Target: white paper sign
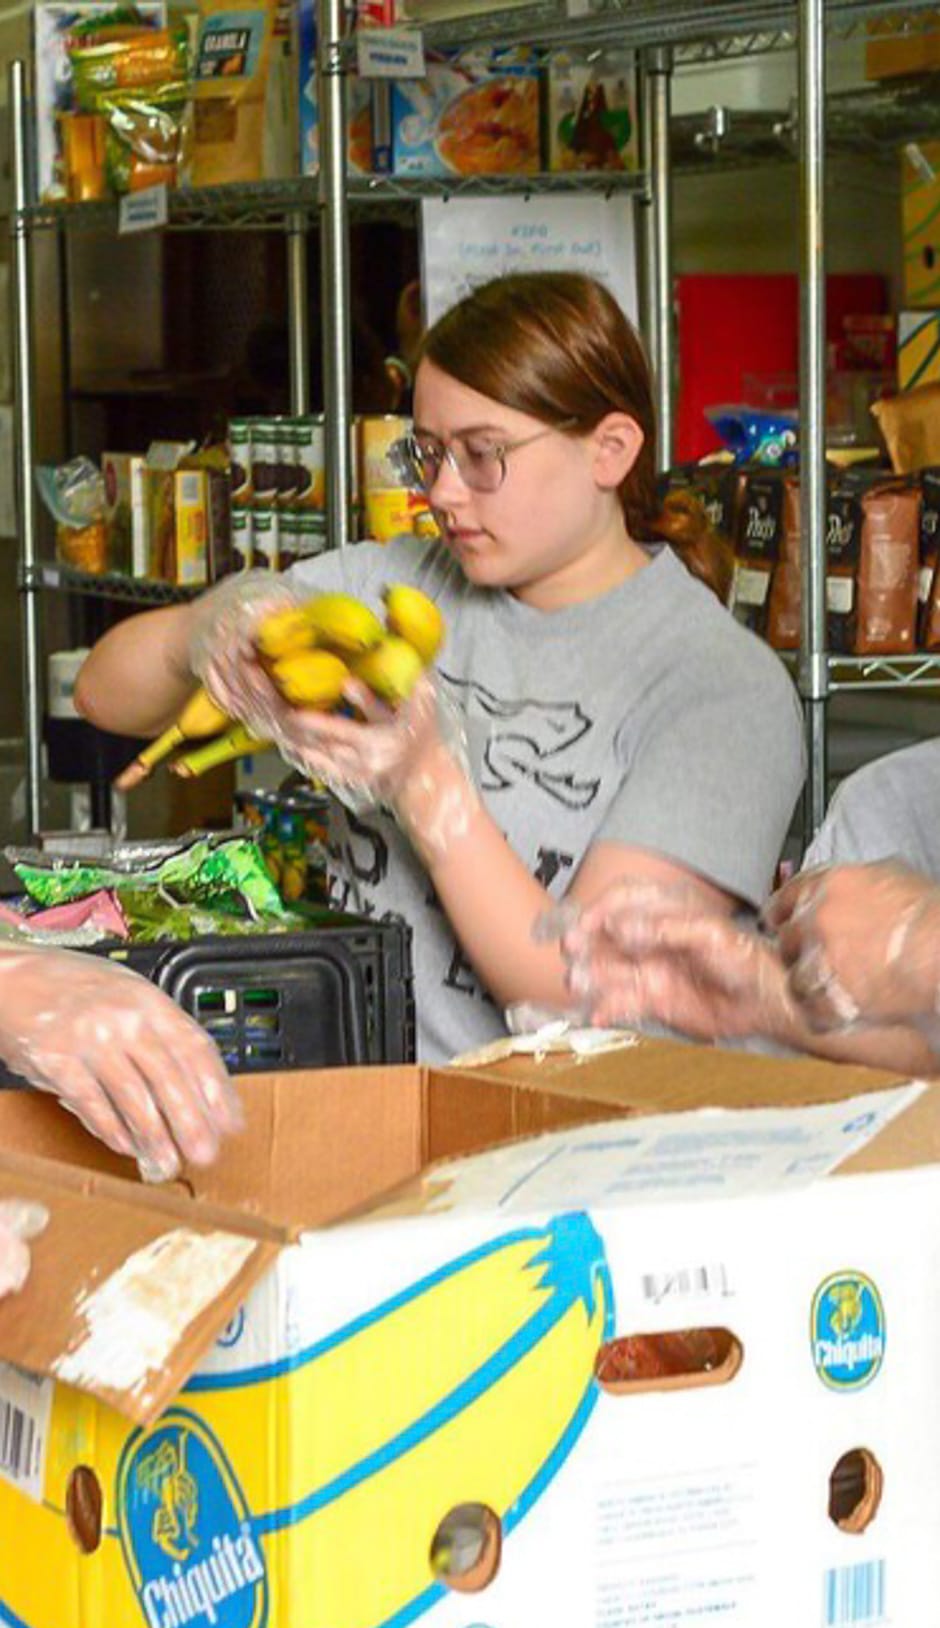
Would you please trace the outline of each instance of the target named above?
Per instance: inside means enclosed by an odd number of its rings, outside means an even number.
[[[356,35],[357,51],[357,70],[360,78],[423,79],[426,73],[423,36],[419,29],[398,30],[382,28],[373,30],[359,30]]]
[[[166,224],[168,217],[168,196],[166,184],[160,184],[124,196],[121,201],[119,216],[119,234],[125,234],[154,229]]]
[[[565,196],[461,198],[424,201],[422,208],[422,238],[426,316],[428,324],[483,282],[508,273],[557,270],[586,272],[608,286],[632,322],[637,320],[636,254],[633,203],[628,197]]]

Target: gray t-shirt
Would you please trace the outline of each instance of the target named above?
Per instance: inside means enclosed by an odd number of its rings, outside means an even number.
[[[380,609],[380,588],[396,581],[416,581],[438,601],[449,630],[437,663],[439,679],[463,716],[473,774],[490,812],[516,853],[555,898],[564,896],[591,844],[601,840],[652,850],[689,868],[753,905],[764,900],[803,778],[802,730],[796,692],[777,657],[739,624],[666,548],[647,567],[599,598],[552,612],[537,611],[504,592],[471,587],[445,551],[403,539],[389,545],[363,544],[295,566],[291,579],[305,594],[340,587]],[[358,817],[338,808],[331,832],[334,902],[351,910],[403,916],[413,927],[420,1057],[428,1062],[444,1059],[505,1032],[501,1011],[482,989],[417,859],[390,817],[377,812]]]
[[[868,863],[895,857],[940,883],[940,740],[929,740],[868,763],[848,777],[836,790],[823,824],[804,856],[803,869],[816,865]]]

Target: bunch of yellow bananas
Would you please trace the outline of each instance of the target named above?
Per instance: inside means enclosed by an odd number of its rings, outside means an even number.
[[[213,701],[201,686],[188,701],[174,723],[142,751],[115,779],[116,790],[129,791],[146,779],[157,765],[179,747],[194,741],[205,741],[203,746],[186,750],[171,762],[171,771],[185,778],[195,777],[218,765],[251,753],[269,750],[271,743],[254,737],[243,725],[232,721]]]
[[[410,584],[397,584],[384,589],[385,626],[370,608],[347,593],[322,593],[303,606],[273,614],[262,623],[256,635],[256,646],[260,657],[281,694],[294,707],[330,711],[341,701],[345,684],[352,676],[364,683],[382,700],[395,707],[408,697],[425,668],[432,663],[444,637],[444,621],[436,603]]]

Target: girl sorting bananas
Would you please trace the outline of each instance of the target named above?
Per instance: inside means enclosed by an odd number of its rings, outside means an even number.
[[[111,629],[87,660],[76,695],[82,713],[104,728],[140,735],[163,729],[201,679],[220,706],[338,792],[331,835],[334,898],[343,908],[402,917],[413,926],[420,1056],[431,1062],[474,1048],[504,1032],[504,1009],[522,1001],[559,1009],[569,1003],[559,946],[539,941],[535,926],[554,900],[588,902],[621,876],[690,886],[706,910],[728,913],[765,898],[802,778],[801,728],[795,694],[775,655],[733,621],[723,603],[730,573],[725,552],[696,510],[659,508],[655,488],[655,426],[648,370],[638,339],[616,303],[598,283],[584,276],[548,273],[506,277],[481,287],[443,316],[424,339],[415,380],[415,432],[399,449],[412,483],[426,493],[441,527],[441,543],[364,544],[304,562],[282,577],[227,580],[192,605],[154,611]],[[385,585],[415,582],[435,599],[448,627],[433,673],[393,712],[355,682],[346,689],[356,715],[343,717],[288,707],[258,663],[252,633],[273,610],[325,590],[347,591],[378,610]]]

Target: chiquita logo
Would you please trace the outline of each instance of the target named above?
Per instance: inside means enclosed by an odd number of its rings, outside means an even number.
[[[267,1621],[268,1591],[264,1561],[242,1491],[219,1443],[199,1418],[179,1408],[168,1411],[151,1430],[131,1437],[118,1470],[117,1505],[124,1558],[149,1628],[262,1628]]]
[[[880,1295],[873,1282],[862,1273],[845,1271],[829,1276],[817,1289],[813,1302],[811,1320],[811,1335],[814,1362],[821,1379],[833,1389],[846,1390],[859,1389],[872,1381],[882,1365],[886,1340],[885,1318]]]

